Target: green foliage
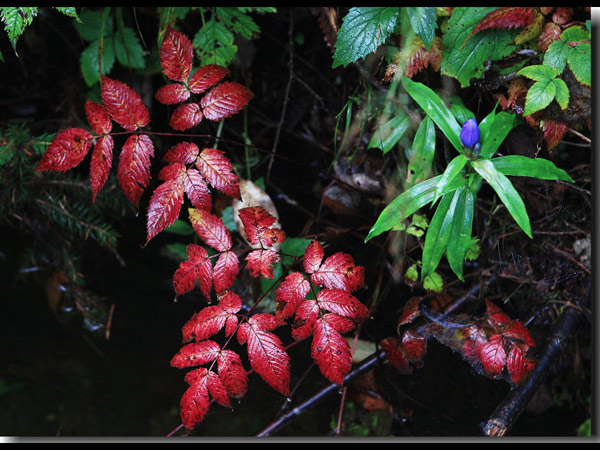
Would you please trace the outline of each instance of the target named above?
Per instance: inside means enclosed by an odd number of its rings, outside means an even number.
[[[435,36],[435,31],[437,27],[437,21],[435,7],[406,7],[405,9],[412,27],[421,40],[424,44],[427,50],[429,50]]]
[[[579,26],[571,26],[562,32],[559,40],[553,41],[544,55],[543,65],[556,69],[557,74],[561,74],[564,70],[567,64],[579,82],[587,86],[591,86],[591,45],[590,40],[591,36],[589,31]]]
[[[561,78],[556,78],[558,74],[557,70],[546,65],[531,65],[520,70],[517,74],[525,76],[536,81],[529,89],[527,94],[525,106],[524,115],[530,115],[545,108],[555,99],[562,109],[566,109],[569,102],[569,91],[565,82]]]

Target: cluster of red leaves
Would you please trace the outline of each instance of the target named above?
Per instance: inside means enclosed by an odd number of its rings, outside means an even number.
[[[199,281],[201,291],[210,304],[194,315],[182,328],[184,345],[170,363],[179,369],[210,363],[208,368],[195,369],[185,377],[190,386],[181,399],[181,416],[184,426],[191,430],[204,419],[211,397],[221,405],[230,406],[229,398],[241,398],[246,391],[247,374],[237,353],[221,347],[209,338],[223,330],[226,337],[236,336],[240,345],[246,344],[248,360],[252,369],[275,390],[286,396],[290,393],[290,359],[280,338],[271,331],[287,323],[285,319],[293,317],[292,336],[297,341],[313,336],[311,354],[324,376],[332,382],[341,384],[351,365],[351,349],[341,334],[352,330],[368,313],[367,309],[351,292],[364,286],[364,268],[356,266],[351,256],[338,252],[323,261],[325,251],[319,242],[313,241],[304,252],[304,268],[308,278],[299,272],[290,272],[276,289],[277,313],[241,314],[242,300],[232,289],[239,270],[238,258],[232,250],[232,241],[229,233],[221,219],[204,210],[190,209],[190,219],[195,230],[206,245],[218,252],[211,256],[202,246],[192,244],[188,245],[188,259],[181,263],[174,275],[175,292],[179,295],[191,291]],[[244,261],[251,276],[273,278],[273,264],[279,261],[279,254],[271,248],[285,240],[285,232],[272,227],[276,219],[260,206],[242,208],[239,213],[248,241],[252,246]],[[312,298],[306,297],[318,287],[324,287]],[[212,288],[218,301],[212,305]]]
[[[491,378],[504,378],[512,384],[520,383],[535,367],[535,360],[528,355],[535,343],[527,329],[521,321],[512,319],[493,303],[486,299],[486,314],[480,318],[471,318],[468,323],[459,323],[451,319],[444,322],[430,322],[416,329],[406,329],[400,339],[390,337],[383,340],[380,345],[385,350],[392,365],[402,373],[407,374],[423,364],[427,339],[433,337],[440,342],[456,351],[477,370]],[[415,298],[408,302],[400,318],[400,326],[409,323],[421,315],[419,308],[419,299]]]

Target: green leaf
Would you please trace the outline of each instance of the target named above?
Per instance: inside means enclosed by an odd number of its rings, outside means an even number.
[[[478,258],[479,257],[480,249],[479,238],[477,237],[472,237],[470,241],[470,244],[465,255],[465,260],[474,260]]]
[[[569,103],[570,93],[565,81],[559,78],[553,80],[556,89],[555,98],[559,105],[563,110],[567,108]]]
[[[405,7],[407,13],[412,27],[415,32],[426,46],[427,51],[429,51],[435,35],[435,31],[437,27],[436,12],[435,7]]]
[[[409,174],[407,178],[407,187],[411,187],[418,181],[425,180],[429,178],[433,170],[432,165],[436,147],[435,124],[427,115],[422,121],[415,134],[412,145],[410,159],[408,163],[408,170]]]
[[[530,65],[520,70],[517,74],[523,76],[527,77],[536,81],[546,81],[554,79],[558,74],[557,70],[553,68],[546,65]]]
[[[306,248],[310,243],[311,239],[302,238],[294,237],[288,237],[281,245],[282,260],[286,265],[290,266],[294,261],[294,257],[300,257],[303,255]]]
[[[530,222],[524,203],[520,196],[508,178],[496,169],[490,160],[476,160],[472,162],[472,166],[477,172],[481,176],[487,181],[494,190],[511,215],[524,232],[532,239]]]
[[[122,27],[115,32],[114,37],[114,48],[117,60],[124,66],[136,69],[141,69],[145,67],[144,50],[134,30],[129,27]]]
[[[556,86],[551,78],[550,80],[539,81],[535,82],[529,89],[526,97],[525,108],[523,114],[527,116],[545,108],[550,104],[555,97],[556,93]]]
[[[74,19],[78,22],[81,23],[81,21],[78,16],[75,7],[55,7],[53,8],[65,15]]]
[[[80,56],[80,66],[84,80],[89,87],[99,82],[100,77],[99,76],[98,53],[99,42],[96,40],[91,43],[87,48],[83,50]],[[107,75],[111,70],[114,64],[115,56],[112,36],[109,38],[103,40],[102,59],[102,74]]]
[[[218,7],[216,10],[216,14],[234,33],[238,33],[245,39],[250,40],[258,36],[260,30],[258,26],[251,17],[247,15],[241,10],[235,7]]]
[[[433,272],[425,277],[423,281],[423,288],[429,291],[432,291],[437,293],[441,293],[443,289],[443,281],[441,277],[438,272]]]
[[[196,234],[193,228],[189,222],[180,219],[176,219],[174,223],[164,229],[165,232],[174,234],[179,235],[187,236]]]
[[[234,36],[227,28],[224,24],[218,21],[213,17],[202,26],[196,34],[192,42],[194,48],[200,60],[200,66],[211,64],[215,64],[225,66],[229,65],[234,59],[237,53],[237,47],[234,43]]]
[[[422,280],[436,269],[447,247],[451,237],[452,224],[461,190],[457,189],[454,193],[443,196],[434,214],[427,232],[425,239],[422,257],[422,265],[421,278]]]
[[[335,68],[341,65],[345,66],[362,58],[375,51],[377,47],[385,43],[387,39],[394,29],[396,24],[399,11],[398,7],[352,7],[344,18],[342,24],[338,33],[332,67]]]
[[[581,26],[575,25],[564,30],[561,34],[560,39],[565,42],[576,42],[588,40],[590,39],[590,32]]]
[[[440,196],[444,194],[447,187],[461,172],[464,167],[469,160],[469,158],[461,154],[457,156],[449,163],[440,180],[436,187],[435,194],[433,201],[434,204]]]
[[[450,109],[460,124],[462,124],[470,118],[475,119],[475,114],[465,106],[461,98],[457,96],[455,96],[447,100],[450,102]]]
[[[496,7],[458,7],[453,9],[452,14],[448,22],[448,27],[443,39],[444,51],[440,74],[455,77],[460,83],[461,87],[467,87],[472,79],[481,77],[489,61],[495,61],[511,54],[517,47],[512,44],[518,32],[517,30],[496,29],[487,29],[479,32],[466,39],[478,23],[489,13],[497,9]]]
[[[14,52],[18,55],[16,48],[17,41],[24,31],[26,27],[32,23],[33,18],[37,16],[38,8],[36,7],[0,7],[0,18],[4,23],[5,31],[7,32],[8,38],[13,48]]]
[[[378,126],[369,143],[367,148],[379,148],[385,154],[395,146],[410,126],[411,120],[407,114],[399,110],[397,114],[385,123]]]
[[[480,130],[481,134],[480,141],[481,143],[480,158],[487,159],[491,158],[516,124],[516,115],[502,111],[496,115],[494,107],[494,110],[484,118],[480,124]]]
[[[405,272],[404,276],[406,280],[410,282],[415,283],[418,281],[418,277],[417,264],[412,264]]]
[[[587,86],[591,86],[591,44],[587,43],[580,43],[570,49],[567,61],[571,70],[579,82]]]
[[[559,168],[552,162],[543,158],[531,158],[519,155],[507,155],[490,160],[496,170],[507,176],[523,176],[536,178],[546,180],[560,180],[574,182],[567,172]]]
[[[421,83],[412,80],[406,77],[402,77],[402,85],[407,92],[440,129],[460,154],[464,152],[460,138],[461,126],[457,121],[454,115],[437,94],[428,87]]]
[[[463,264],[468,250],[471,244],[471,239],[472,225],[474,213],[475,200],[473,192],[465,186],[456,191],[459,195],[451,227],[451,238],[448,244],[446,252],[448,262],[450,267],[460,280],[464,282],[463,273]]]
[[[75,28],[83,40],[90,41],[97,41],[100,37],[100,30],[102,29],[103,17],[104,15],[102,11],[85,11],[80,16],[81,23],[73,23]],[[113,22],[112,17],[108,16],[104,25],[103,35],[106,37],[113,34]]]
[[[570,48],[568,44],[561,40],[556,40],[551,43],[548,48],[545,54],[544,53],[543,65],[555,69],[558,73],[562,73],[564,69],[567,62],[567,57],[569,53]]]

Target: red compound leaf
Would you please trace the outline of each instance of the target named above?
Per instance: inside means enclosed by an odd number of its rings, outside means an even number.
[[[160,62],[164,74],[173,81],[186,82],[192,69],[193,53],[193,47],[188,37],[181,33],[169,27],[163,40],[160,51]]]
[[[241,196],[238,179],[233,170],[233,166],[230,160],[225,156],[223,152],[217,149],[204,148],[196,161],[196,165],[200,172],[212,187],[220,190],[226,195],[241,200]]]
[[[331,313],[327,313],[317,320],[314,326],[314,331],[311,349],[311,355],[317,364],[322,374],[331,382],[339,385],[343,384],[344,378],[351,368],[352,358],[350,346],[346,340],[332,324],[337,322],[332,317],[337,315]]]
[[[87,100],[84,107],[87,119],[93,131],[100,135],[107,134],[112,130],[112,122],[108,113],[108,112],[104,106],[91,100]]]
[[[159,88],[155,95],[156,100],[163,104],[170,105],[181,103],[187,100],[190,96],[190,92],[188,88],[184,85],[179,83],[171,83],[173,84],[168,84]]]
[[[504,348],[504,341],[502,335],[498,334],[493,334],[487,343],[481,345],[479,354],[483,368],[488,375],[493,378],[498,377],[501,373],[506,361],[506,352]]]
[[[351,319],[356,323],[360,322],[364,318],[368,317],[368,309],[355,297],[345,290],[339,289],[322,289],[317,295],[317,300],[320,309],[323,309]]]
[[[321,244],[317,241],[313,240],[305,249],[303,266],[306,273],[311,274],[318,270],[322,262],[324,255],[324,250]]]
[[[285,239],[285,233],[279,229],[272,229],[271,226],[275,223],[276,219],[262,207],[258,206],[243,208],[238,211],[239,217],[243,224],[249,243],[254,246],[259,245],[264,249],[268,249],[276,243],[282,243]]]
[[[264,381],[274,389],[286,396],[289,395],[290,371],[289,357],[280,339],[274,334],[269,331],[285,323],[284,321],[270,314],[255,314],[239,327],[238,338],[241,344],[247,341],[247,348],[250,365]]]
[[[520,27],[526,27],[534,21],[537,13],[536,8],[532,7],[502,7],[487,14],[477,25],[466,38],[464,42],[465,42],[474,34],[487,29],[508,29]]]
[[[102,77],[101,96],[105,106],[112,119],[128,131],[134,131],[148,124],[150,120],[150,116],[148,110],[140,98],[139,94],[122,82],[105,77]]]
[[[225,82],[218,85],[205,94],[200,103],[205,117],[209,120],[215,121],[219,121],[224,118],[228,118],[237,113],[245,107],[253,96],[252,92],[244,86],[234,82]]]
[[[220,254],[214,267],[213,280],[216,293],[219,294],[232,287],[239,270],[239,263],[237,255],[231,251],[227,251]]]
[[[276,290],[277,310],[277,315],[282,318],[290,317],[295,313],[299,306],[304,300],[310,289],[310,284],[301,273],[294,272],[287,275],[283,281],[281,282]]]
[[[93,137],[87,130],[80,128],[69,128],[59,132],[50,144],[40,161],[36,169],[36,173],[42,171],[65,171],[77,166],[85,157],[91,148]]]
[[[154,147],[152,142],[148,136],[144,135],[132,135],[127,138],[120,154],[117,175],[118,181],[125,195],[131,203],[137,206],[145,188],[148,184],[150,179],[150,158],[154,156]]]
[[[391,365],[402,374],[410,374],[413,370],[406,358],[404,347],[398,339],[390,337],[382,340],[380,343],[381,348],[386,352],[388,359]]]
[[[199,68],[191,77],[188,84],[190,91],[196,94],[202,93],[213,86],[224,78],[228,74],[228,70],[223,66],[211,64]]]
[[[181,369],[198,365],[202,365],[210,362],[216,359],[220,352],[220,345],[211,340],[205,340],[198,343],[185,344],[172,359],[170,365],[173,367]]]
[[[207,384],[210,395],[221,405],[230,408],[231,406],[226,388],[220,377],[216,373],[212,371],[208,371],[207,378]]]
[[[311,276],[311,281],[317,285],[332,289],[341,289],[352,292],[365,286],[364,281],[364,268],[361,266],[356,266],[352,256],[341,252],[339,252],[327,258],[319,268]]]
[[[251,276],[256,277],[262,276],[263,278],[274,279],[274,269],[273,265],[280,261],[280,257],[276,251],[259,249],[251,252],[246,256],[247,267]]]
[[[242,364],[240,356],[232,350],[223,349],[217,360],[218,370],[218,374],[229,396],[233,398],[242,398],[245,394],[247,390],[247,373]]]
[[[486,306],[486,311],[488,323],[495,329],[500,329],[504,325],[512,321],[512,319],[497,306],[493,303],[487,299],[485,300]]]
[[[163,158],[165,161],[173,163],[178,162],[184,164],[189,164],[195,162],[200,152],[200,150],[197,145],[191,142],[180,142],[180,143],[170,148],[164,156]]]
[[[183,342],[188,342],[192,340],[201,341],[217,333],[225,326],[227,331],[232,332],[237,324],[237,317],[236,313],[241,309],[241,300],[238,295],[231,291],[222,297],[218,305],[207,306],[194,315],[182,328]]]
[[[199,124],[203,117],[203,113],[200,107],[197,103],[185,103],[185,104],[178,106],[172,114],[169,124],[173,129],[180,131],[184,131],[193,127]]]
[[[221,219],[211,214],[210,212],[199,209],[189,208],[188,210],[192,226],[198,235],[203,239],[205,243],[219,252],[223,252],[231,249],[232,245],[231,237],[225,225]]]
[[[195,208],[210,211],[212,208],[212,200],[208,186],[204,178],[196,168],[188,168],[184,177],[184,186],[186,195],[194,207]]]
[[[112,165],[114,141],[112,136],[106,135],[99,138],[94,146],[92,153],[90,167],[90,181],[92,189],[92,203],[94,203],[97,195],[107,180]]]
[[[187,245],[187,253],[188,259],[180,263],[179,268],[174,272],[173,282],[176,295],[179,296],[191,291],[195,287],[196,281],[199,281],[201,290],[204,296],[210,301],[210,291],[213,275],[213,270],[211,261],[206,250],[201,246],[194,244]]]
[[[190,385],[190,386],[183,395],[180,402],[180,414],[182,422],[186,429],[191,430],[199,423],[203,420],[208,410],[209,404],[209,396],[207,382],[207,374],[208,370],[205,368],[200,368],[187,373],[185,379]]]
[[[173,163],[163,169],[161,173],[163,177],[167,174],[167,180],[156,188],[151,197],[147,212],[147,239],[146,244],[155,236],[165,228],[173,224],[179,215],[184,196],[184,178],[186,174],[185,166],[180,163]]]

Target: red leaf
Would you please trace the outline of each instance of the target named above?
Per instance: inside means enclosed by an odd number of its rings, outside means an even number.
[[[417,317],[421,315],[419,308],[419,304],[422,299],[421,297],[413,297],[405,304],[399,318],[398,322],[398,326],[410,323]]]
[[[326,259],[316,272],[311,275],[311,279],[313,283],[332,289],[341,289],[352,292],[360,288],[364,287],[364,268],[361,266],[355,266],[354,259],[346,253],[339,252]]]
[[[207,384],[209,392],[214,399],[221,405],[227,407],[231,407],[227,391],[224,384],[221,379],[217,374],[212,371],[208,371],[207,376]]]
[[[182,328],[183,342],[187,342],[191,340],[201,341],[219,332],[225,326],[229,323],[226,331],[232,331],[237,325],[237,318],[236,314],[241,308],[241,300],[238,295],[230,291],[222,299],[218,305],[208,306],[204,308],[194,315]],[[235,326],[230,325],[235,322]]]
[[[292,316],[296,311],[301,302],[303,301],[310,290],[310,284],[301,273],[294,272],[287,275],[283,281],[281,282],[276,290],[277,310],[277,315],[282,318],[286,318]]]
[[[173,367],[181,369],[198,365],[202,365],[212,361],[218,357],[220,350],[220,346],[215,342],[210,340],[206,340],[201,342],[188,344],[184,345],[172,359],[170,365]]]
[[[319,305],[319,308],[324,309],[329,311],[351,319],[355,322],[358,322],[368,316],[368,309],[356,298],[345,290],[339,289],[322,289],[317,295],[317,301]]]
[[[343,384],[344,378],[349,371],[352,363],[351,350],[349,345],[345,338],[330,324],[329,320],[330,312],[316,321],[314,328],[314,333],[311,348],[311,355],[317,364],[322,374],[331,382],[339,385]]]
[[[289,357],[281,341],[276,335],[264,330],[270,330],[277,326],[284,324],[283,320],[269,314],[255,314],[245,323],[241,325],[237,335],[239,340],[240,333],[247,338],[247,345],[248,355],[251,366],[263,380],[273,388],[284,395],[289,395],[290,370],[289,361]]]
[[[149,137],[145,135],[132,135],[127,138],[119,157],[118,171],[117,175],[119,184],[127,197],[131,203],[137,206],[142,194],[150,179],[150,158],[154,156],[154,149],[153,144]]]
[[[247,373],[242,364],[241,359],[238,354],[230,350],[223,349],[217,360],[218,370],[218,374],[224,385],[230,397],[235,398],[241,398],[245,395],[247,388]]]
[[[518,320],[514,320],[505,325],[502,331],[503,337],[511,341],[515,345],[522,349],[525,353],[530,347],[535,346],[535,342],[530,334],[528,330],[522,322]]]
[[[191,385],[182,396],[180,403],[180,413],[182,422],[186,429],[190,430],[203,420],[208,410],[209,404],[209,395],[206,380],[207,368],[200,368],[188,373],[185,378]]]
[[[92,136],[87,130],[80,128],[69,128],[59,132],[50,144],[40,161],[36,169],[36,173],[40,171],[65,171],[77,166],[85,157],[92,146]]]
[[[318,270],[322,262],[324,255],[324,250],[321,244],[317,241],[313,240],[305,249],[303,266],[306,273],[311,274]]]
[[[196,94],[202,93],[220,81],[227,75],[228,71],[225,67],[218,65],[211,64],[199,68],[191,77],[188,84],[190,91]]]
[[[180,264],[173,277],[174,289],[177,296],[183,295],[193,289],[197,280],[200,282],[200,288],[204,296],[210,301],[210,288],[212,283],[213,271],[210,258],[204,248],[195,244],[189,244],[187,247],[188,260],[184,261]]]
[[[185,192],[188,198],[194,207],[195,208],[210,211],[212,208],[212,200],[208,186],[204,178],[196,168],[188,168],[185,174],[184,181]]]
[[[319,305],[317,301],[313,299],[307,299],[300,304],[295,314],[295,320],[292,331],[292,337],[296,340],[301,340],[306,338],[312,334],[314,329],[314,325],[319,315],[320,311]]]
[[[147,243],[155,236],[165,228],[173,224],[179,216],[184,194],[184,186],[185,166],[179,163],[175,163],[170,165],[177,170],[177,174],[172,174],[173,178],[167,180],[156,188],[151,197],[147,212]]]
[[[170,105],[181,103],[187,100],[190,96],[190,92],[188,88],[184,85],[179,83],[171,83],[173,84],[168,84],[159,88],[155,95],[156,100],[163,104]]]
[[[493,334],[489,339],[489,341],[480,347],[480,356],[483,367],[487,374],[491,377],[497,377],[501,372],[506,362],[506,353],[504,348],[503,337],[499,334]]]
[[[404,374],[408,374],[412,373],[412,368],[408,362],[406,358],[405,352],[403,347],[399,341],[395,338],[390,337],[390,338],[383,339],[380,343],[381,348],[386,352],[389,361],[392,366],[397,369],[400,373]]]
[[[112,136],[106,135],[99,138],[94,146],[92,153],[90,167],[90,179],[92,190],[92,202],[94,203],[97,195],[107,180],[112,164],[114,142]]]
[[[261,276],[265,278],[272,279],[274,276],[274,269],[273,264],[279,262],[280,258],[277,252],[270,250],[265,250],[259,249],[251,252],[246,256],[247,266],[251,276],[256,277]]]
[[[542,122],[542,126],[544,137],[548,144],[548,150],[551,150],[559,144],[567,130],[567,125],[565,122],[547,118],[544,118]]]
[[[190,164],[196,160],[200,151],[197,145],[191,142],[182,142],[170,148],[164,156],[163,160],[174,163],[174,162],[178,162],[184,164]]]
[[[443,45],[440,37],[434,37],[432,44],[428,51],[425,46],[417,34],[414,39],[410,53],[406,62],[405,75],[410,78],[431,64],[434,70],[439,71],[441,66],[442,58],[442,51]]]
[[[538,44],[540,52],[545,52],[548,48],[551,43],[556,40],[560,40],[560,36],[562,32],[561,27],[557,24],[553,22],[549,22],[544,25],[544,27],[538,39]]]
[[[85,109],[87,120],[94,132],[101,135],[110,133],[112,129],[112,122],[108,113],[108,112],[104,106],[88,99],[85,104]]]
[[[496,329],[500,328],[504,325],[510,322],[512,319],[497,306],[493,303],[485,298],[487,319],[491,326]]]
[[[522,381],[535,367],[535,361],[525,356],[524,355],[521,350],[514,346],[512,346],[508,356],[506,364],[508,373],[509,373],[511,381],[516,384]]]
[[[426,352],[426,340],[423,336],[416,332],[412,330],[408,330],[403,333],[402,339],[402,344],[405,350],[405,355],[408,360],[413,363],[422,363],[424,356]]]
[[[266,250],[271,247],[276,243],[282,243],[285,239],[285,233],[279,229],[272,229],[271,226],[275,223],[276,219],[263,208],[259,206],[242,208],[238,211],[239,217],[244,226],[244,230],[251,245],[255,246],[258,245]]]
[[[238,179],[233,170],[233,166],[230,160],[226,157],[222,151],[216,149],[204,148],[196,161],[196,165],[200,172],[211,185],[217,189],[221,190],[226,195],[241,200],[241,197]]]
[[[477,25],[466,38],[463,44],[474,34],[487,29],[508,29],[520,27],[525,27],[529,25],[534,21],[537,11],[532,7],[502,7],[487,14]]]
[[[150,117],[149,112],[138,94],[124,83],[106,77],[102,77],[101,93],[103,102],[112,119],[128,131],[134,131],[139,128],[143,127],[149,123]]]
[[[185,103],[185,104],[178,106],[174,111],[171,117],[169,124],[174,130],[183,131],[189,129],[197,125],[203,119],[203,113],[200,107],[197,103]]]
[[[199,209],[189,208],[188,210],[192,226],[198,235],[203,239],[205,243],[219,252],[223,252],[231,249],[232,243],[230,235],[222,220],[209,212]]]
[[[160,61],[163,72],[166,76],[172,80],[182,82],[186,82],[192,67],[193,55],[193,47],[189,39],[183,34],[169,27],[163,40],[160,51]]]
[[[252,92],[247,88],[235,82],[225,82],[213,88],[205,94],[200,103],[205,117],[209,120],[215,121],[219,121],[224,118],[230,117],[244,108],[253,96]]]
[[[237,255],[231,251],[227,251],[220,254],[214,268],[213,281],[216,293],[219,294],[232,287],[239,270],[239,263]]]

